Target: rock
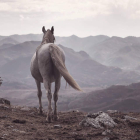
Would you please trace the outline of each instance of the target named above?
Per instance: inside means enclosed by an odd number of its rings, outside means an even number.
[[[22,133],[23,134],[27,132],[23,131],[19,131],[19,133]]]
[[[15,123],[25,124],[26,122],[26,120],[22,120],[16,119],[12,121]]]
[[[8,128],[13,128],[13,126],[8,126]]]
[[[20,130],[15,129],[11,130],[14,131],[16,132]]]
[[[29,107],[25,106],[20,109],[20,110],[25,111],[29,111],[31,109]]]
[[[55,130],[56,129],[61,128],[63,127],[60,125],[54,125]]]
[[[25,131],[21,131],[17,129],[13,129],[12,131],[22,133],[20,134],[25,134],[26,132]]]
[[[108,134],[111,134],[111,130],[107,130],[109,129],[105,130],[106,131],[102,132],[102,136],[103,134],[104,136]]]
[[[114,110],[107,110],[107,112],[113,114],[114,113],[118,113],[120,111]]]
[[[137,120],[137,118],[134,118],[130,116],[126,115],[125,117],[124,115],[125,120]]]
[[[73,112],[79,112],[79,110],[73,110]]]
[[[102,113],[104,112],[100,111],[97,113],[88,113],[87,117],[94,118],[95,118],[101,114]]]
[[[4,119],[8,117],[7,115],[3,116],[0,115],[0,119]]]
[[[129,125],[132,126],[134,126],[137,127],[135,126],[140,127],[140,120],[126,120]]]
[[[87,118],[89,117],[85,118],[85,119],[81,121],[79,125],[84,126],[91,126],[95,128],[101,128],[102,129],[104,127],[100,126],[100,125],[98,121],[97,121],[93,118]]]
[[[4,109],[5,110],[9,109],[9,107],[4,104],[0,104],[0,107]]]
[[[105,127],[115,127],[117,125],[110,116],[106,113],[102,112],[97,112],[99,113],[88,114],[85,119],[81,121],[79,125],[84,126],[91,126],[95,128],[101,128],[101,129]]]
[[[117,125],[113,120],[108,114],[103,112],[102,114],[101,114],[97,117],[94,119],[97,121],[108,127],[113,127]]]
[[[0,98],[0,104],[3,104],[10,105],[10,101],[3,98]]]
[[[110,138],[108,137],[106,137],[101,140],[110,140]]]
[[[17,110],[16,109],[12,109],[12,112],[16,112]]]
[[[68,110],[68,112],[74,112],[72,113],[79,112],[79,110],[75,109],[77,110],[73,109],[69,109],[71,110]]]

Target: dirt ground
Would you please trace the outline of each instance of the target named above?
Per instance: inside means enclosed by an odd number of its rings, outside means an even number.
[[[40,115],[38,114],[38,110],[36,108],[32,108],[28,109],[29,108],[14,107],[3,105],[0,104],[0,140],[54,140],[140,140],[140,113],[120,113],[109,114],[114,120],[117,124],[118,125],[114,128],[109,129],[109,133],[105,134],[102,133],[106,130],[101,129],[97,129],[92,127],[84,127],[79,125],[80,122],[84,119],[87,114],[87,113],[75,111],[65,112],[60,112],[58,113],[59,117],[59,121],[54,121],[51,123],[47,123],[46,120],[46,115]],[[125,115],[129,115],[129,116],[137,118],[137,120],[130,120],[124,121],[124,117]]]

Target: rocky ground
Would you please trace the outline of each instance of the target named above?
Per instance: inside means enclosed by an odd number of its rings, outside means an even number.
[[[58,113],[59,117],[59,121],[54,121],[51,123],[47,123],[46,120],[46,113],[43,115],[39,115],[38,112],[37,108],[19,107],[15,106],[11,106],[9,102],[0,102],[0,139],[5,140],[140,140],[140,113],[134,113],[132,112],[128,113],[124,113],[116,111],[110,111],[106,112],[108,116],[110,116],[114,122],[116,126],[110,127],[108,126],[103,123],[99,122],[102,127],[100,128],[95,128],[95,127],[92,121],[90,125],[84,125],[85,120],[88,118],[89,121],[92,118],[96,117],[97,113],[91,114],[89,114],[82,112],[77,111],[61,112]]]

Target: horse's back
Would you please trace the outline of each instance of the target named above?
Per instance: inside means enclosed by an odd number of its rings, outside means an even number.
[[[52,43],[48,43],[43,45],[42,45],[38,51],[38,57],[39,63],[49,63],[50,62],[51,64],[52,60],[51,62],[52,59],[50,53],[50,46],[58,47],[56,48],[59,49],[62,55],[62,58],[65,63],[65,55],[63,50],[58,46]]]
[[[40,58],[41,59],[45,57],[47,58],[50,57],[50,46],[58,47],[56,48],[59,49],[62,55],[64,62],[65,60],[65,55],[63,49],[56,45],[57,44],[50,43],[48,43],[43,45],[39,48],[38,53],[38,55]]]

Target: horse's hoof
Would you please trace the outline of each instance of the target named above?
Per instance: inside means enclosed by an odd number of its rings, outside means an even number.
[[[43,115],[43,111],[41,109],[38,113],[41,115]]]
[[[53,116],[54,120],[55,121],[56,121],[60,118],[56,115]]]
[[[52,122],[51,116],[48,116],[46,119],[47,122],[50,123]]]

